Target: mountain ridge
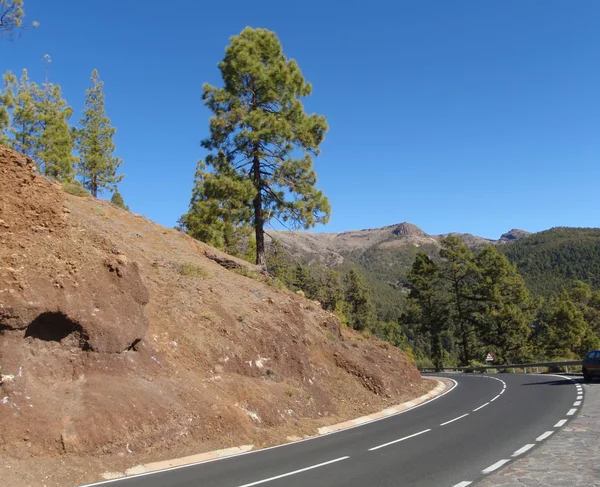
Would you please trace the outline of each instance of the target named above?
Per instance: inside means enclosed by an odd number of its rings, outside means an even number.
[[[269,241],[276,240],[288,250],[296,259],[309,264],[320,264],[330,267],[341,265],[350,254],[363,253],[368,250],[377,248],[390,250],[410,246],[420,247],[427,245],[440,246],[440,240],[447,235],[456,235],[464,241],[466,245],[472,248],[477,248],[488,244],[501,245],[518,241],[533,233],[519,229],[512,229],[504,233],[496,240],[477,236],[467,233],[452,232],[438,235],[428,234],[417,225],[407,222],[402,222],[383,227],[339,232],[329,232],[317,233],[301,231],[279,230],[270,230],[267,235]]]

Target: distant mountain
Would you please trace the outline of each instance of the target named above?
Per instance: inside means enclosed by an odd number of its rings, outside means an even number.
[[[558,293],[573,280],[583,280],[595,288],[600,288],[600,228],[580,228],[559,227],[522,237],[510,245],[501,249],[512,262],[516,263],[518,271],[523,275],[529,288],[535,293],[542,296],[550,296]]]
[[[316,264],[344,271],[353,268],[360,270],[372,288],[380,319],[393,319],[402,308],[406,290],[404,284],[417,252],[421,250],[435,258],[439,258],[440,239],[445,235],[429,235],[416,225],[405,222],[380,228],[336,233],[316,233],[289,231],[269,231],[270,236],[277,239],[297,261],[307,264]],[[513,229],[503,234],[497,241],[468,234],[455,233],[472,249],[476,250],[487,244],[496,245],[515,264],[533,293],[545,297],[554,296],[576,279],[585,281],[594,287],[600,288],[600,228],[572,228],[560,227],[533,234],[523,230]]]
[[[331,267],[339,266],[344,263],[345,259],[352,261],[360,260],[361,256],[369,251],[380,250],[402,253],[415,254],[414,249],[421,247],[439,248],[439,241],[444,235],[429,235],[416,225],[406,222],[380,228],[336,233],[317,233],[290,231],[269,231],[269,236],[276,239],[299,260],[308,263],[316,263]],[[494,240],[468,234],[452,233],[460,237],[470,248],[477,248],[487,244],[499,245],[507,243],[512,243],[528,236],[530,232],[514,229],[502,235],[500,239]]]
[[[421,250],[436,258],[439,254],[440,240],[444,235],[430,235],[414,224],[404,222],[398,224],[372,229],[334,233],[315,233],[292,231],[269,231],[269,240],[275,239],[298,261],[307,265],[321,265],[343,271],[353,268],[360,271],[373,291],[373,296],[381,321],[396,320],[402,312],[406,290],[404,286],[406,276],[414,261],[417,252]],[[453,233],[458,236],[470,247],[476,249],[488,244],[509,247],[531,233],[521,230],[511,230],[496,240],[479,237],[469,234]]]

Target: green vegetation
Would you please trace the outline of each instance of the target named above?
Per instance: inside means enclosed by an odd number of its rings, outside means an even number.
[[[87,90],[85,106],[79,128],[68,125],[73,111],[63,97],[60,85],[46,81],[40,86],[34,81],[30,80],[27,69],[23,69],[19,80],[9,71],[3,75],[4,86],[0,93],[0,143],[7,146],[32,158],[41,174],[61,182],[72,182],[77,178],[96,198],[99,192],[109,189],[115,191],[123,176],[115,174],[122,161],[112,155],[114,148],[113,136],[115,132],[104,112],[104,96],[102,92],[103,83],[99,79],[98,73],[95,69],[92,74],[92,87]],[[65,186],[75,191],[75,186]],[[50,63],[50,57],[46,55],[46,61]],[[75,148],[79,157],[74,154]]]
[[[536,295],[546,297],[558,296],[563,288],[567,287],[575,280],[581,280],[596,288],[600,287],[600,229],[590,228],[566,228],[562,227],[548,230],[531,235],[526,238],[502,247],[501,251],[516,265],[518,270],[523,276],[530,290]]]
[[[25,28],[23,24],[23,20],[25,16],[24,7],[24,0],[0,0],[0,37],[10,37],[14,35]],[[39,24],[35,20],[31,25],[32,28],[37,28]]]
[[[97,216],[104,217],[106,216],[106,213],[104,209],[100,207],[96,206],[97,207],[93,207],[93,211]]]
[[[1,106],[0,125],[3,140],[16,150],[30,156],[36,163],[40,172],[45,175],[63,181],[71,180],[74,175],[74,163],[73,148],[74,144],[68,122],[72,114],[72,110],[63,99],[60,86],[47,82],[39,86],[28,78],[28,72],[24,68],[19,83],[10,71],[4,75],[5,88],[0,99]],[[7,131],[13,136],[8,138]],[[10,123],[10,130],[6,129]]]
[[[76,196],[84,197],[92,195],[76,180],[71,181],[66,181],[62,183],[62,189],[67,193]]]
[[[110,121],[105,113],[104,104],[103,83],[99,78],[98,70],[94,69],[91,76],[92,86],[86,92],[85,107],[83,111],[83,117],[80,121],[81,128],[74,130],[79,156],[78,173],[82,180],[83,184],[91,193],[94,197],[98,197],[98,191],[108,189],[116,190],[116,185],[123,179],[123,175],[115,174],[123,160],[113,156],[115,148],[113,139],[116,129],[110,125]]]
[[[119,191],[115,189],[111,198],[110,202],[114,205],[124,210],[129,211],[130,211],[128,206],[126,205],[122,196]]]
[[[213,115],[210,121],[210,137],[201,143],[210,153],[205,159],[212,172],[207,172],[203,163],[198,164],[196,184],[188,213],[181,218],[180,225],[187,231],[225,246],[231,246],[237,230],[249,225],[254,229],[256,245],[256,264],[266,267],[266,253],[264,237],[264,227],[272,218],[295,227],[309,228],[328,221],[330,209],[327,199],[316,187],[316,174],[312,165],[312,155],[317,155],[327,127],[324,117],[315,114],[307,115],[300,99],[311,94],[311,85],[305,81],[296,62],[285,57],[277,35],[268,30],[247,27],[237,36],[233,36],[219,67],[224,83],[223,88],[204,85],[203,100]]]
[[[406,316],[406,324],[416,328],[423,335],[429,338],[428,347],[422,351],[440,367],[449,357],[453,357],[463,364],[470,364],[487,352],[495,353],[496,363],[515,363],[530,358],[533,352],[530,346],[533,330],[530,325],[541,303],[531,298],[522,278],[517,272],[515,266],[493,246],[486,246],[475,256],[458,237],[449,236],[442,239],[440,254],[442,260],[439,265],[423,252],[418,254],[408,279],[410,308]]]
[[[179,273],[184,276],[195,277],[206,279],[211,277],[211,272],[208,270],[200,266],[190,262],[183,262],[179,267]]]

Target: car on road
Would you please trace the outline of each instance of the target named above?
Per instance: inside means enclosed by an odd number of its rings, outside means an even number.
[[[600,376],[600,350],[594,350],[589,352],[582,360],[582,370],[584,379],[586,382],[590,382],[594,376]]]

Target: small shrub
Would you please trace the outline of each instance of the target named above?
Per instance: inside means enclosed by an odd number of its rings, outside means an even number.
[[[214,313],[210,311],[201,311],[199,315],[200,318],[203,319],[210,321],[214,321],[216,317],[215,313]]]
[[[287,289],[285,285],[280,279],[276,278],[269,278],[265,280],[266,284],[272,287],[274,287],[278,289]]]
[[[94,213],[98,216],[103,217],[107,216],[106,215],[106,213],[104,209],[96,206],[96,207],[93,208]]]
[[[250,271],[244,266],[242,266],[234,269],[233,270],[233,271],[240,275],[247,277],[251,277],[252,278],[256,276],[252,276]]]
[[[68,194],[76,196],[83,197],[91,196],[91,194],[83,187],[79,181],[76,180],[68,182],[66,181],[62,183],[62,190]]]
[[[194,277],[207,278],[211,276],[211,272],[206,269],[195,264],[189,262],[185,262],[180,265],[179,269],[179,273],[184,276]]]
[[[418,369],[430,369],[435,368],[435,366],[431,359],[424,357],[425,358],[420,358],[415,361],[416,365]]]
[[[111,203],[116,206],[124,210],[129,211],[129,207],[125,204],[122,196],[119,192],[119,191],[115,189],[111,198]]]
[[[297,290],[296,293],[299,296],[305,298],[306,296],[305,297],[305,292],[301,290]]]

